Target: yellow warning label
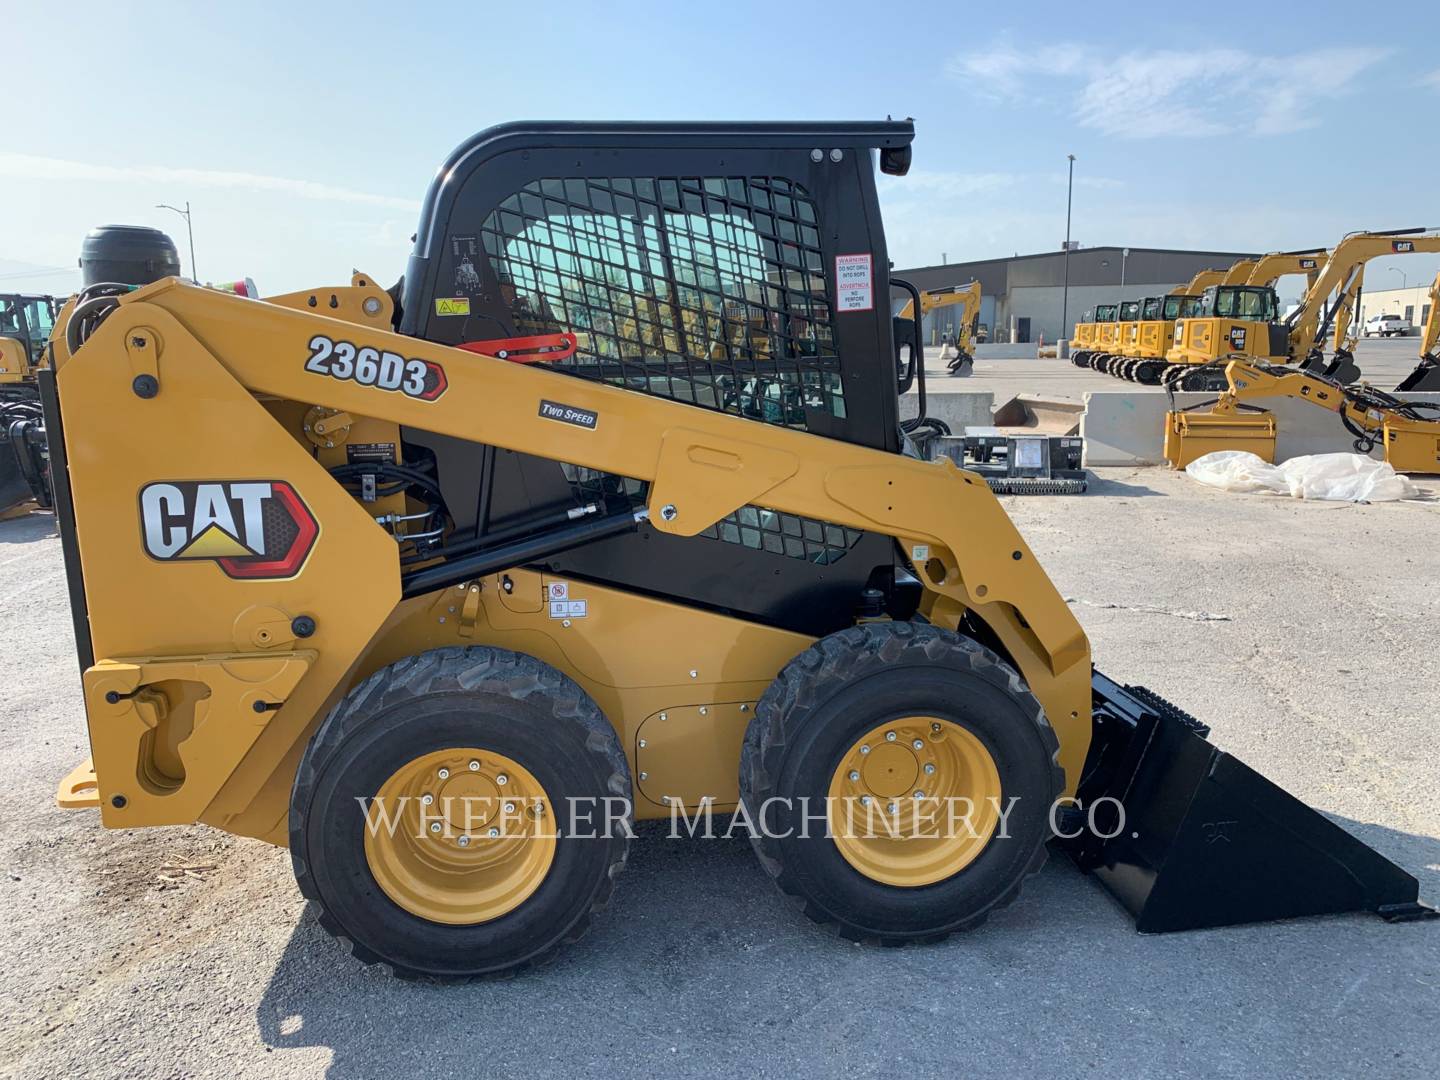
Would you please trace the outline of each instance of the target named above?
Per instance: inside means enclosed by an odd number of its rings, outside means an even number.
[[[470,315],[470,300],[466,297],[457,297],[455,298],[436,298],[435,303],[436,316]]]

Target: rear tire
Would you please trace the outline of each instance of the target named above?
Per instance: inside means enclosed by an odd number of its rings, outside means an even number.
[[[362,962],[388,964],[397,975],[457,978],[504,973],[550,960],[562,945],[578,940],[608,900],[628,852],[631,786],[628,767],[615,732],[591,698],[566,675],[534,658],[495,647],[437,649],[387,665],[350,691],[323,723],[303,756],[293,789],[290,814],[290,852],[300,891],[319,908],[319,925],[344,941]],[[377,862],[364,807],[418,761],[426,778],[437,773],[432,763],[444,754],[460,755],[460,764],[421,788],[443,803],[445,784],[485,780],[479,759],[515,763],[511,778],[496,773],[501,797],[538,787],[547,803],[534,814],[534,834],[553,834],[553,856],[526,859],[524,844],[552,843],[525,836],[496,840],[488,827],[460,825],[432,838],[423,823],[415,838],[402,826],[393,831],[411,849]],[[468,893],[469,882],[493,871],[493,846],[515,844],[520,873],[531,873],[479,921],[465,913],[471,900],[484,907],[480,888]],[[603,801],[591,816],[595,828],[570,836],[570,800],[624,799],[624,814],[607,820]],[[419,881],[410,904],[400,886]]]
[[[1045,860],[1052,805],[1064,786],[1064,774],[1057,762],[1058,741],[1039,704],[1018,675],[995,654],[970,639],[929,625],[895,622],[864,624],[826,637],[787,664],[759,702],[742,746],[740,788],[759,861],[783,893],[796,898],[812,921],[836,925],[848,939],[897,942],[940,937],[976,926],[1017,896],[1024,879],[1038,870]],[[998,773],[1000,806],[1010,806],[1003,830],[987,837],[981,850],[948,877],[931,881],[918,874],[914,884],[894,884],[857,868],[857,861],[844,853],[844,837],[830,835],[821,808],[833,782],[846,780],[855,743],[877,729],[901,728],[916,717],[983,747]],[[905,748],[907,737],[875,747],[892,752]],[[801,829],[806,811],[811,822],[808,835],[784,835]],[[916,843],[907,839],[864,841],[877,844]],[[915,782],[929,786],[941,778],[933,775]]]

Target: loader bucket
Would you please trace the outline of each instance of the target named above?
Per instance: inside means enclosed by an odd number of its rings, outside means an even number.
[[[1094,741],[1077,797],[1078,808],[1096,807],[1094,831],[1061,825],[1063,846],[1081,869],[1091,874],[1132,914],[1139,932],[1154,933],[1242,924],[1302,916],[1368,911],[1392,921],[1433,917],[1440,913],[1419,901],[1417,880],[1388,859],[1207,740],[1206,726],[1142,687],[1123,687],[1097,672],[1092,679],[1095,722]]]
[[[1085,409],[1083,402],[1068,398],[1050,398],[1033,394],[1020,394],[997,407],[992,420],[993,426],[1004,429],[1024,429],[1052,435],[1076,435]]]

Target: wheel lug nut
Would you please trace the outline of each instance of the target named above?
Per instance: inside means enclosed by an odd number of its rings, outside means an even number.
[[[860,753],[863,755],[867,755],[870,753],[870,749],[867,744],[860,747]]]
[[[940,733],[942,729],[941,724],[937,722],[931,722],[931,731],[934,733]]]
[[[512,802],[506,802],[503,808],[505,814],[513,814],[515,810],[515,804]]]
[[[421,798],[422,805],[428,806],[433,804],[433,795],[426,793]]]
[[[917,789],[914,793],[913,797],[918,800],[924,798],[924,794],[923,790]]]
[[[499,829],[493,827],[488,830],[488,836],[491,838],[497,838],[500,834]]]
[[[924,767],[924,772],[928,775],[934,775],[936,767],[933,763],[926,763]]]
[[[448,779],[450,775],[450,771],[446,768],[441,767],[438,771],[437,776],[442,780]]]
[[[442,825],[438,822],[431,823],[430,829],[431,833],[436,834],[440,833],[442,829]]]
[[[867,795],[862,795],[859,800],[862,806],[869,806],[871,801],[870,797]]]
[[[479,771],[480,767],[480,762],[477,760],[470,760],[468,767],[471,772]]]
[[[497,785],[503,786],[508,783],[508,779],[507,775],[502,773],[496,777],[496,781]]]
[[[858,771],[852,769],[848,774],[849,780],[854,781],[858,781],[860,775]]]
[[[895,732],[891,731],[890,732],[886,732],[885,737],[886,741],[892,742],[896,741],[897,736]]]
[[[458,845],[461,847],[468,847],[470,840],[469,835],[461,835],[457,840]]]
[[[917,750],[923,749],[924,745],[923,740],[917,738],[912,741],[912,747]]]
[[[896,813],[898,808],[897,804],[894,802],[890,802],[887,806],[888,812],[892,814]]]

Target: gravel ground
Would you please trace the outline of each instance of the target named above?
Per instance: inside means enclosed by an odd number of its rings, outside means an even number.
[[[1056,857],[1015,904],[975,932],[935,946],[884,949],[846,944],[814,928],[774,893],[745,843],[640,837],[610,910],[591,934],[549,968],[505,982],[452,985],[404,983],[360,966],[314,924],[294,886],[285,852],[202,828],[105,833],[93,813],[55,810],[53,785],[87,751],[58,544],[46,517],[0,523],[0,652],[5,664],[0,723],[0,903],[7,931],[0,939],[0,1076],[382,1076],[454,1073],[525,1077],[750,1076],[1434,1076],[1440,1004],[1440,924],[1387,925],[1366,915],[1143,938],[1101,889]],[[1089,497],[1006,499],[1010,511],[1091,633],[1099,666],[1124,681],[1145,683],[1213,724],[1215,741],[1328,814],[1421,878],[1424,897],[1440,902],[1440,822],[1433,689],[1440,681],[1433,631],[1440,619],[1440,502],[1343,507],[1210,492],[1166,471],[1103,469]]]

